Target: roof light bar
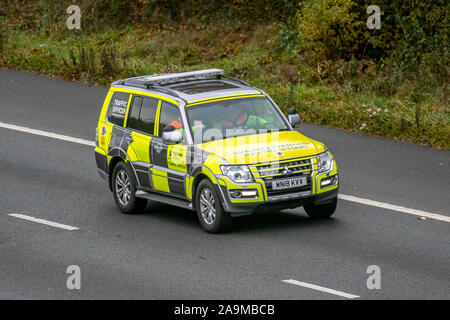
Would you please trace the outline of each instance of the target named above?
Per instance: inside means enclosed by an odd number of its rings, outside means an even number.
[[[159,75],[143,77],[139,80],[144,81],[147,86],[158,85],[182,81],[192,79],[200,79],[218,77],[224,75],[224,71],[221,69],[204,69],[206,70],[190,71],[192,72],[175,73]]]

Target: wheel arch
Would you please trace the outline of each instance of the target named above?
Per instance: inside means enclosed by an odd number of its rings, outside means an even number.
[[[199,172],[194,178],[194,180],[192,184],[192,205],[194,212],[196,209],[196,200],[197,190],[198,186],[202,180],[206,179],[210,180],[207,175],[201,172]]]
[[[136,183],[136,186],[140,186],[137,178],[136,173],[131,163],[128,159],[124,159],[124,158],[118,155],[117,156],[113,156],[110,161],[108,167],[109,183],[109,187],[112,192],[112,184],[113,174],[114,170],[118,163],[123,162],[126,164],[133,174],[131,175],[133,176]]]
[[[192,204],[194,212],[196,209],[196,202],[197,190],[199,183],[205,179],[206,179],[210,181],[216,190],[216,191],[219,196],[221,202],[222,204],[225,200],[217,180],[216,178],[216,183],[213,181],[211,179],[208,175],[201,171],[201,168],[196,174],[194,178],[194,180],[192,184]]]
[[[120,156],[113,156],[110,161],[108,167],[109,183],[109,187],[112,192],[112,185],[113,173],[116,166],[119,162],[124,161]]]

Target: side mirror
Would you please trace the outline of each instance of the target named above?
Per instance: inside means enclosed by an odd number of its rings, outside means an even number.
[[[288,119],[292,127],[295,127],[301,124],[301,120],[300,116],[294,108],[290,108],[288,112]]]
[[[183,137],[181,132],[179,130],[175,130],[175,127],[171,125],[169,125],[164,128],[162,135],[163,142],[166,144],[176,144],[182,141]]]

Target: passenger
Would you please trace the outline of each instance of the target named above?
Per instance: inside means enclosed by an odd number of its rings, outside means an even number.
[[[176,131],[182,127],[182,124],[180,116],[178,116],[177,120],[174,120],[170,122],[170,125],[174,127]]]

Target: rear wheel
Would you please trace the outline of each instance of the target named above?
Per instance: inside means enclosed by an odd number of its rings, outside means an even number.
[[[134,178],[127,165],[123,162],[119,162],[114,169],[113,173],[112,182],[112,186],[114,198],[117,206],[122,213],[127,214],[134,214],[140,212],[144,210],[147,204],[147,200],[145,199],[138,198],[135,196],[136,190],[136,184]]]
[[[198,218],[200,223],[205,230],[210,233],[218,233],[226,231],[231,227],[232,219],[228,213],[224,211],[220,202],[220,198],[213,184],[209,180],[205,179],[199,183],[196,194],[196,206]]]
[[[314,203],[304,205],[304,208],[309,217],[314,218],[325,218],[329,217],[334,214],[335,211],[337,206],[337,197],[333,199],[331,203],[317,205],[313,204]]]

